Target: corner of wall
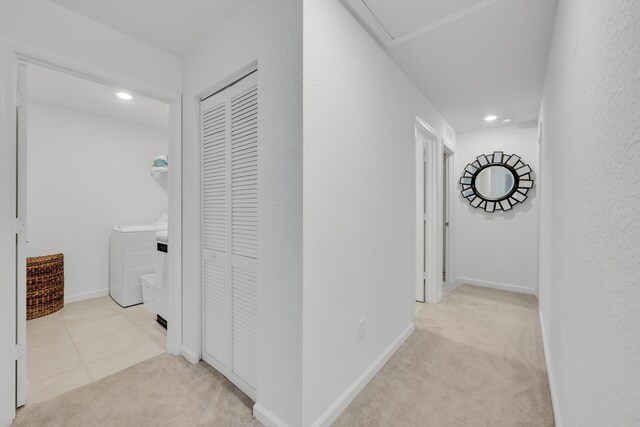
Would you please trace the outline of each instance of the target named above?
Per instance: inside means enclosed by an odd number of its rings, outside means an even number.
[[[260,404],[256,403],[253,407],[253,415],[260,423],[266,427],[289,427],[285,422],[280,419]]]
[[[415,323],[411,323],[383,352],[343,393],[312,425],[314,427],[327,427],[331,425],[355,398],[382,368],[393,355],[415,330]]]
[[[551,354],[550,343],[545,327],[545,323],[542,311],[539,311],[539,317],[542,336],[543,347],[550,391],[555,424],[556,427],[562,427],[562,426],[556,381],[551,361]]]
[[[184,345],[183,344],[180,348],[180,355],[183,357],[192,364],[198,364],[201,359],[200,354],[197,352],[190,349]]]

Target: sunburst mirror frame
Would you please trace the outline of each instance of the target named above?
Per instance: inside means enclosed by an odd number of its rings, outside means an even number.
[[[492,154],[478,156],[475,161],[467,165],[460,180],[462,196],[467,199],[471,206],[475,208],[484,209],[486,212],[505,211],[511,210],[516,204],[524,202],[527,198],[527,193],[533,188],[534,182],[530,166],[523,162],[521,158],[514,154],[511,155],[505,154],[501,151],[497,151]],[[514,184],[510,192],[500,198],[492,199],[484,196],[476,189],[476,179],[481,171],[491,166],[501,166],[507,169],[512,173],[514,180]]]

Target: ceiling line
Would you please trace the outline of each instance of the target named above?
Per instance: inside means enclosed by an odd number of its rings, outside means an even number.
[[[482,0],[482,1],[466,7],[417,29],[396,38],[391,38],[390,46],[397,45],[408,41],[412,39],[430,32],[459,20],[465,17],[481,11],[505,0]]]
[[[484,0],[466,7],[446,16],[403,35],[393,38],[389,32],[375,14],[369,7],[364,0],[342,0],[345,5],[350,9],[355,16],[365,24],[368,28],[382,43],[388,47],[392,47],[400,44],[450,24],[470,15],[481,11],[504,1],[505,0]]]
[[[371,16],[375,21],[376,23],[380,28],[384,32],[388,39],[387,43],[392,42],[394,39],[389,31],[380,20],[373,11],[368,5],[365,0],[361,0],[364,7]]]

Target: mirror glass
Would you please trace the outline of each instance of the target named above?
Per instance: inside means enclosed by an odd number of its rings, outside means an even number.
[[[504,197],[511,192],[514,186],[515,180],[514,176],[510,170],[500,165],[494,165],[486,168],[479,172],[476,178],[475,183],[476,191],[486,199],[499,199]]]

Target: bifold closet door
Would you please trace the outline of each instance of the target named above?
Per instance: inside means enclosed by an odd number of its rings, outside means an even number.
[[[233,85],[201,102],[202,195],[202,330],[203,360],[213,366],[252,398],[256,397],[257,286],[258,152],[258,110],[257,77],[255,72]]]

